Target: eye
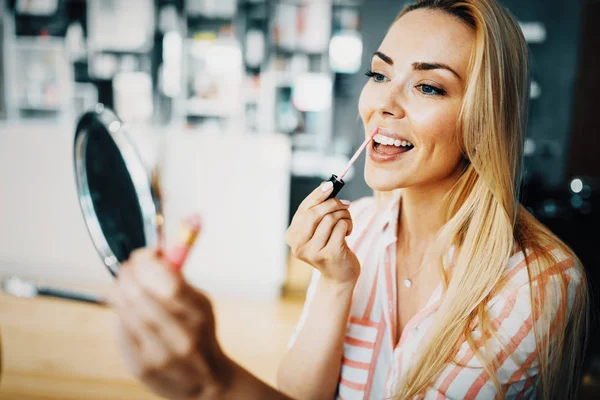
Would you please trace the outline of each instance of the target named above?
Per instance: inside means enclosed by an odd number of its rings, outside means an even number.
[[[430,96],[444,96],[446,93],[446,91],[440,88],[427,84],[420,84],[416,86],[423,94]]]
[[[365,75],[373,79],[374,82],[378,83],[382,83],[386,81],[387,79],[385,76],[379,73],[376,73],[370,70],[365,71]]]

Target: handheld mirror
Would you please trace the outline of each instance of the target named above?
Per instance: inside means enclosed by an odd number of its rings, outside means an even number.
[[[98,252],[104,263],[113,276],[117,276],[121,263],[128,259],[132,251],[139,248],[157,245],[159,225],[162,220],[161,205],[157,195],[153,188],[149,175],[128,134],[127,129],[114,113],[100,104],[93,111],[83,114],[77,124],[74,142],[74,163],[78,197],[88,231]]]

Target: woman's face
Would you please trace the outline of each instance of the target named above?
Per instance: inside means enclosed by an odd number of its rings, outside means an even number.
[[[421,9],[410,12],[394,23],[372,59],[370,79],[364,87],[359,100],[359,109],[367,137],[376,126],[383,128],[369,146],[365,170],[365,181],[374,190],[385,191],[401,188],[439,184],[450,179],[454,180],[462,162],[457,129],[457,121],[467,77],[467,69],[475,34],[468,26],[456,18],[439,11]],[[403,146],[403,140],[410,143]]]

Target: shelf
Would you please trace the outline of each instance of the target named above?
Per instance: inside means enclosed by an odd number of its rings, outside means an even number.
[[[217,117],[228,118],[242,116],[242,111],[226,107],[226,104],[217,101],[194,99],[188,99],[186,103],[186,115],[193,117]]]
[[[47,111],[60,112],[61,110],[62,109],[58,106],[42,105],[34,105],[22,104],[18,106],[19,110],[40,111]]]

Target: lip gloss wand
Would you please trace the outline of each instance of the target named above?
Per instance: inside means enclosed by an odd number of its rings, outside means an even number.
[[[366,147],[371,141],[378,131],[378,127],[374,127],[370,135],[362,144],[350,160],[347,165],[343,172],[339,175],[333,174],[329,180],[333,183],[333,190],[328,199],[336,197],[340,190],[344,187],[345,183],[343,179],[352,166]]]

